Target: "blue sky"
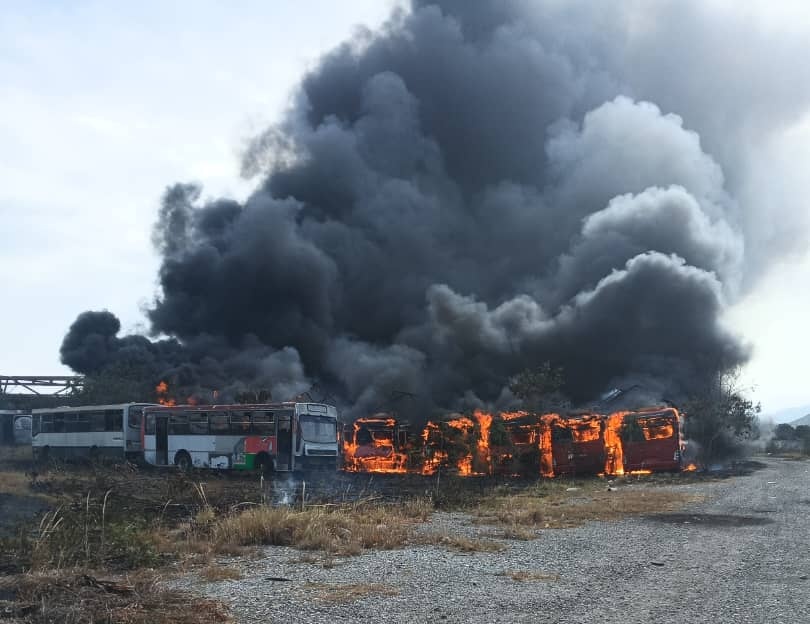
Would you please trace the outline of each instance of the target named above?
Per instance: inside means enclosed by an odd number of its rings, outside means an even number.
[[[143,327],[141,309],[154,293],[157,261],[149,240],[160,194],[174,181],[200,181],[206,195],[245,196],[252,184],[239,178],[239,154],[246,140],[278,116],[302,72],[361,23],[373,28],[385,18],[395,0],[300,0],[227,3],[208,2],[3,2],[0,23],[0,248],[5,298],[0,314],[0,374],[58,374],[66,371],[59,362],[58,347],[68,326],[82,310],[107,308],[120,317],[127,332]],[[756,352],[744,378],[768,411],[810,403],[805,364],[809,351],[810,255],[775,267],[757,288],[734,306],[727,320],[751,339]],[[768,146],[795,194],[810,191],[804,171],[810,155],[810,120],[806,119]],[[784,2],[775,10],[764,2],[750,2],[742,10],[757,14],[777,36],[780,30],[810,31],[810,14],[803,2]]]

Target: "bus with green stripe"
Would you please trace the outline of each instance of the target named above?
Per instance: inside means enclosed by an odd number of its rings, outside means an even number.
[[[334,406],[308,402],[281,402],[264,404],[192,405],[158,406],[145,408],[142,429],[143,458],[146,463],[159,466],[176,466],[184,470],[194,467],[219,469],[256,470],[267,472],[297,472],[315,469],[337,470],[339,466],[338,413]]]

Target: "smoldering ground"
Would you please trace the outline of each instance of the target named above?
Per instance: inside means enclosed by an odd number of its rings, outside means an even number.
[[[409,10],[397,10],[379,31],[362,30],[325,56],[303,78],[283,119],[249,142],[243,169],[259,183],[246,202],[205,197],[197,184],[177,184],[166,190],[153,235],[160,257],[159,290],[147,313],[156,340],[118,335],[119,323],[111,313],[84,313],[71,328],[62,347],[63,361],[78,372],[95,373],[127,357],[189,388],[269,387],[277,399],[292,396],[315,383],[356,414],[380,407],[394,390],[415,393],[417,410],[510,404],[509,377],[544,360],[565,367],[566,391],[575,401],[587,400],[618,383],[641,379],[673,398],[686,395],[702,380],[747,360],[749,348],[720,322],[726,306],[753,284],[771,259],[798,246],[807,217],[793,205],[765,205],[766,188],[752,188],[750,173],[763,166],[762,145],[805,112],[810,94],[805,40],[787,35],[776,42],[752,20],[716,5],[699,2],[630,2],[617,6],[583,2],[415,0]]]

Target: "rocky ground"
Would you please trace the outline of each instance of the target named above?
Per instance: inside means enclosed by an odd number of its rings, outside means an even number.
[[[676,512],[631,518],[613,522],[591,522],[577,528],[540,530],[537,539],[526,541],[500,539],[503,551],[459,553],[440,545],[411,546],[402,550],[368,552],[360,556],[335,560],[333,567],[292,548],[265,548],[257,558],[218,562],[242,572],[241,580],[204,582],[192,572],[177,584],[228,603],[238,622],[488,622],[643,623],[670,622],[789,623],[810,621],[810,562],[807,543],[810,532],[810,462],[769,459],[760,471],[723,480],[690,481],[673,487],[703,500]],[[473,524],[469,515],[439,513],[420,530],[492,538],[493,528]]]

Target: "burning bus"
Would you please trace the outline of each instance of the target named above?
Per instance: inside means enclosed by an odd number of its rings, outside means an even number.
[[[684,446],[682,431],[682,420],[678,411],[671,407],[664,408],[649,408],[623,414],[621,434],[623,455],[623,467],[625,472],[642,471],[673,471],[682,469]]]
[[[676,408],[664,406],[603,414],[588,410],[557,414],[539,414],[523,411],[491,414],[478,409],[469,415],[449,414],[446,418],[428,421],[417,440],[408,436],[408,427],[386,413],[359,419],[345,428],[344,451],[344,468],[356,472],[435,474],[440,471],[451,472],[464,476],[489,475],[514,476],[534,476],[617,475],[682,469],[683,447],[681,416]]]
[[[390,473],[403,473],[408,471],[409,449],[408,426],[400,423],[388,413],[380,413],[369,417],[356,419],[351,425],[344,426],[343,447],[344,469],[351,472]]]

